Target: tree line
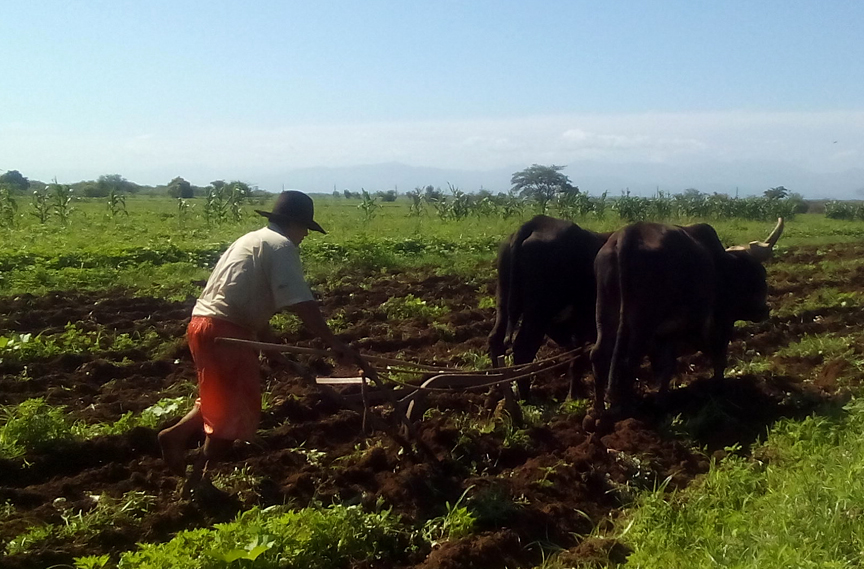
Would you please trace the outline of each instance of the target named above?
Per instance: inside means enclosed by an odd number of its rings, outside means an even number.
[[[179,176],[164,185],[150,186],[136,184],[117,174],[105,174],[94,180],[86,180],[64,185],[78,197],[93,198],[108,198],[113,195],[166,195],[176,198],[206,197],[209,190],[215,189],[219,190],[224,186],[241,187],[243,192],[250,197],[265,197],[269,194],[246,182],[217,180],[204,187],[196,186]],[[24,195],[30,192],[48,190],[52,184],[57,184],[57,180],[48,183],[29,179],[16,170],[10,170],[0,175],[0,187],[12,195]]]

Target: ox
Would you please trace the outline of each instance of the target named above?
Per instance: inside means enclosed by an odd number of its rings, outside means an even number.
[[[766,273],[762,263],[768,259],[784,228],[781,217],[766,242],[752,242],[748,245],[724,249],[715,231],[710,225],[672,226],[641,222],[630,225],[614,233],[602,247],[595,259],[597,286],[597,340],[591,354],[595,378],[595,412],[603,412],[605,395],[613,409],[620,410],[644,356],[648,355],[654,377],[660,383],[660,393],[664,395],[675,369],[677,355],[701,350],[711,359],[715,378],[722,378],[727,364],[727,349],[737,320],[762,321],[768,317]]]
[[[594,257],[610,234],[599,234],[583,229],[571,222],[539,214],[524,224],[500,246],[497,260],[498,280],[495,324],[488,338],[490,357],[494,363],[505,353],[507,344],[512,343],[513,360],[515,365],[532,362],[546,335],[565,349],[569,349],[594,340],[596,332],[594,315],[596,287],[594,277]],[[527,399],[530,394],[530,379],[522,379],[518,383],[520,398]],[[575,396],[577,378],[571,368],[570,397]]]

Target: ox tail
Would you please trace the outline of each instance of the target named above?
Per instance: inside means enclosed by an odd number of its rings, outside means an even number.
[[[511,324],[512,316],[511,304],[514,295],[511,294],[513,265],[512,258],[512,241],[516,235],[512,235],[503,242],[499,248],[496,265],[497,269],[496,313],[494,326],[488,338],[489,355],[494,364],[500,356],[504,355],[511,340],[513,325]]]
[[[617,245],[616,258],[617,283],[619,304],[618,323],[613,351],[609,367],[607,389],[611,399],[610,404],[620,404],[622,372],[629,367],[627,362],[630,339],[626,318],[628,311],[628,292],[626,288],[629,276],[627,269],[626,257],[629,252],[632,232],[625,231]]]
[[[520,264],[522,244],[535,231],[535,223],[531,220],[521,226],[513,236],[509,249],[509,265],[507,269],[508,274],[507,299],[502,301],[506,304],[507,326],[506,339],[507,345],[512,345],[516,328],[523,313],[523,298],[520,275]],[[499,275],[501,270],[499,266]]]

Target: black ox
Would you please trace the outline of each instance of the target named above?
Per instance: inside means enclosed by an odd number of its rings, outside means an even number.
[[[571,222],[539,214],[524,224],[501,245],[497,260],[498,276],[496,321],[488,339],[490,357],[494,363],[505,354],[507,344],[512,343],[513,363],[517,365],[533,361],[546,336],[567,349],[595,341],[595,297],[594,258],[610,234],[599,234],[584,229]],[[530,380],[524,379],[518,382],[520,398],[527,399],[530,394]],[[578,379],[571,368],[570,396],[575,397]]]
[[[715,378],[722,378],[727,364],[727,349],[737,320],[762,321],[768,317],[766,273],[762,263],[770,257],[783,229],[782,217],[766,242],[751,242],[748,246],[724,248],[711,225],[671,226],[641,222],[630,225],[612,234],[597,254],[594,265],[597,283],[597,340],[591,355],[595,378],[595,411],[604,410],[604,393],[613,409],[621,409],[643,357],[648,355],[653,373],[664,394],[675,369],[677,355],[701,350],[711,359]]]

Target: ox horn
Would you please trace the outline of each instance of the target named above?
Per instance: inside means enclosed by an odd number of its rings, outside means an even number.
[[[761,262],[767,261],[772,255],[774,246],[782,234],[784,227],[784,219],[780,217],[775,227],[765,242],[754,241],[745,246],[739,246],[731,247],[726,251],[747,251],[754,257]]]

